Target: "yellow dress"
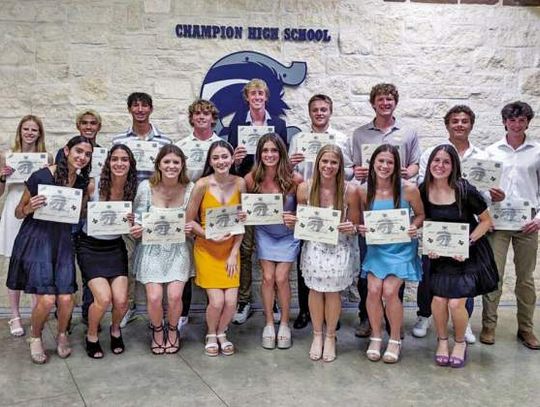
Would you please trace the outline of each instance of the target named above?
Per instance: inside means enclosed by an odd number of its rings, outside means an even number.
[[[194,259],[196,272],[195,283],[202,288],[207,289],[215,288],[220,289],[239,287],[240,261],[240,256],[238,253],[237,264],[237,268],[238,272],[232,277],[228,277],[226,265],[227,260],[234,244],[234,236],[227,240],[219,243],[200,237],[196,237],[194,247]],[[208,187],[203,197],[199,211],[199,214],[202,228],[205,229],[206,219],[206,209],[216,207],[236,205],[240,204],[240,192],[238,188],[225,205],[221,204],[210,192]]]

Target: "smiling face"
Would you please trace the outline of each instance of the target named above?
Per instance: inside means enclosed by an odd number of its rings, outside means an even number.
[[[101,130],[101,125],[96,117],[90,114],[84,114],[81,118],[77,124],[77,128],[79,131],[81,136],[83,136],[87,138],[93,142],[95,140],[97,133]]]
[[[40,132],[38,124],[32,120],[27,120],[22,124],[21,129],[21,142],[22,146],[27,146],[25,147],[33,146],[36,142],[40,136]]]
[[[502,121],[505,127],[509,136],[522,137],[525,135],[525,131],[527,130],[529,122],[526,116],[518,116],[516,117],[511,117]]]
[[[233,162],[233,158],[231,154],[227,148],[218,146],[211,151],[210,156],[210,165],[214,170],[215,174],[227,174],[231,167]]]
[[[146,102],[141,100],[137,100],[132,103],[128,109],[132,117],[134,123],[149,123],[149,118],[153,110],[153,108]]]
[[[81,169],[87,166],[91,159],[93,150],[91,144],[84,142],[76,144],[70,149],[66,146],[64,149],[64,153],[66,157],[68,163],[68,167],[76,170]]]
[[[246,96],[246,97],[250,110],[256,111],[265,109],[266,103],[268,99],[266,91],[262,88],[256,87],[248,90]]]
[[[110,165],[111,173],[115,176],[120,177],[127,176],[130,168],[130,162],[128,153],[124,149],[118,148],[111,154],[110,161]]]
[[[394,157],[392,153],[388,151],[380,151],[374,159],[374,163],[373,168],[378,179],[387,179],[391,178],[394,172],[395,168],[395,164]]]
[[[397,102],[392,94],[380,94],[375,97],[372,106],[377,116],[382,117],[388,118],[393,116],[393,113],[397,105]]]
[[[448,123],[446,127],[449,134],[449,138],[452,140],[463,141],[468,141],[468,138],[473,126],[470,116],[464,112],[455,113],[450,116]]]
[[[432,176],[434,180],[446,179],[449,177],[452,171],[452,160],[450,154],[443,150],[439,150],[435,155],[432,160],[429,167]]]
[[[261,155],[261,160],[264,166],[269,167],[273,167],[278,165],[279,161],[279,150],[275,144],[275,143],[271,141],[266,141],[262,148]]]
[[[164,155],[159,164],[159,169],[161,173],[163,179],[178,179],[178,178],[183,167],[183,163],[181,157],[173,153],[168,154]]]
[[[325,152],[321,157],[319,161],[319,167],[318,167],[320,175],[322,179],[328,179],[335,178],[339,170],[340,166],[340,158],[336,153],[332,152]]]
[[[208,110],[199,109],[193,113],[191,119],[191,123],[194,129],[195,130],[206,131],[212,128],[213,121],[212,112]]]
[[[322,100],[315,100],[310,104],[309,109],[309,114],[312,124],[313,128],[321,130],[326,130],[329,124],[329,121],[332,114],[331,108],[330,104]]]

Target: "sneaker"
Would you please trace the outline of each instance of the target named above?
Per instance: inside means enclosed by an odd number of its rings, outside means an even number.
[[[467,343],[468,344],[473,344],[476,342],[476,338],[473,332],[472,331],[470,324],[468,324],[466,328],[465,335],[464,333],[465,340]]]
[[[360,322],[359,326],[355,332],[355,336],[358,337],[363,338],[368,337],[370,336],[372,331],[371,328],[370,324],[369,319],[365,319],[360,321]]]
[[[430,317],[426,317],[418,316],[417,320],[412,330],[412,335],[418,338],[422,338],[426,336],[427,335],[427,331],[431,324],[431,320]]]
[[[134,319],[136,315],[136,307],[128,309],[128,310],[124,316],[120,323],[120,328],[125,328],[128,323],[134,320]]]
[[[278,305],[277,302],[274,302],[273,309],[273,319],[276,324],[280,323],[281,319],[281,313]]]
[[[179,319],[177,327],[179,331],[181,331],[185,325],[186,326],[188,323],[188,316],[181,316]]]
[[[246,322],[246,320],[250,317],[252,313],[251,308],[251,304],[249,303],[239,303],[235,314],[232,321],[235,324],[240,325]]]

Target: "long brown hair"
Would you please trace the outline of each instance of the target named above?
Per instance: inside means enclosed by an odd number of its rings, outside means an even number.
[[[154,165],[154,172],[150,178],[149,182],[151,186],[155,186],[162,181],[162,176],[161,171],[159,168],[160,163],[164,157],[168,154],[172,153],[180,158],[182,163],[182,168],[178,177],[178,183],[179,183],[185,186],[190,182],[187,176],[186,161],[186,157],[181,148],[173,144],[165,144],[160,150],[155,160]]]
[[[338,172],[336,175],[336,192],[334,199],[333,208],[336,210],[343,210],[344,206],[345,177],[344,174],[344,160],[342,151],[337,145],[329,144],[322,147],[317,155],[313,170],[312,183],[309,197],[310,205],[320,207],[320,172],[319,167],[322,156],[326,153],[333,153],[339,158],[339,167]]]
[[[391,178],[394,208],[399,208],[401,199],[401,165],[399,153],[397,147],[389,144],[382,144],[376,148],[372,155],[370,162],[367,183],[367,208],[371,209],[376,196],[377,184],[377,177],[374,168],[376,158],[380,153],[387,152],[392,154],[394,161],[394,169]]]
[[[112,177],[110,165],[112,155],[116,150],[121,149],[127,153],[129,161],[129,168],[126,181],[123,190],[123,200],[128,201],[132,201],[136,195],[137,187],[136,161],[130,148],[123,144],[116,144],[109,151],[102,170],[99,183],[99,194],[105,201],[109,201],[111,196]]]
[[[275,133],[269,133],[262,136],[258,141],[256,153],[256,163],[251,172],[253,178],[254,184],[253,192],[260,193],[262,188],[262,183],[265,177],[267,169],[262,160],[262,156],[264,145],[268,142],[272,142],[278,150],[279,154],[279,160],[277,164],[277,170],[274,179],[275,183],[279,186],[280,192],[284,195],[288,193],[294,184],[293,179],[293,173],[289,164],[286,147],[280,136]]]
[[[39,129],[39,135],[35,142],[36,148],[36,152],[46,152],[45,144],[44,140],[45,136],[44,127],[41,119],[34,115],[25,115],[20,121],[17,127],[16,135],[12,149],[13,152],[22,152],[22,127],[25,122],[30,121],[36,123]]]

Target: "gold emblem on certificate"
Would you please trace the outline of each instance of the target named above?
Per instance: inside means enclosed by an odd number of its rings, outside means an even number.
[[[265,134],[274,132],[274,126],[238,126],[238,145],[241,145],[245,147],[247,151],[247,154],[255,154],[257,146],[258,140]]]
[[[239,220],[238,213],[241,209],[241,205],[235,205],[233,206],[225,206],[206,209],[206,222],[205,237],[208,239],[218,238],[228,234],[236,235],[245,233],[244,224]]]
[[[302,153],[306,162],[315,162],[316,158],[319,151],[324,145],[331,144],[335,144],[335,136],[327,133],[302,133],[297,136],[297,152]]]
[[[128,234],[130,230],[130,224],[128,220],[127,215],[132,212],[132,205],[130,201],[107,201],[103,202],[88,202],[87,227],[87,232],[89,236],[111,235]]]
[[[245,225],[260,225],[283,224],[283,198],[281,194],[248,194],[244,193],[241,195],[242,203],[242,210],[246,213],[247,217]]]
[[[398,243],[403,243],[410,242],[411,239],[407,232],[410,225],[409,209],[403,209],[382,210],[370,211],[364,211],[364,221],[367,228],[366,237],[366,244],[371,245]]]
[[[532,219],[532,206],[530,202],[526,200],[512,199],[508,199],[508,198],[501,202],[493,203],[490,207],[490,213],[491,213],[495,230],[520,230],[523,226],[526,223]]]
[[[92,169],[89,177],[100,177],[102,169],[108,154],[108,150],[105,148],[94,147],[92,155],[92,163],[91,161]]]
[[[154,162],[161,147],[161,146],[158,142],[129,140],[125,143],[131,150],[133,154],[137,164],[137,171],[154,171]]]
[[[186,241],[185,232],[185,214],[184,210],[176,208],[152,208],[152,212],[143,213],[142,218],[143,233],[142,240],[142,245],[156,244],[163,245],[170,244],[183,243]]]
[[[484,191],[488,190],[493,187],[498,187],[499,185],[502,172],[502,163],[489,160],[473,159],[469,159],[462,162],[462,177],[466,179],[479,190]]]
[[[443,257],[448,257],[461,256],[464,258],[469,258],[469,224],[463,223],[439,222],[425,221],[423,225],[422,237],[423,243],[423,254],[427,254],[431,252]]]
[[[33,217],[37,219],[62,223],[77,224],[79,220],[81,208],[83,191],[81,189],[57,186],[53,185],[48,185],[38,184],[38,195],[42,195],[46,197],[45,205],[35,211]]]
[[[297,206],[297,220],[294,231],[294,238],[299,239],[313,241],[329,244],[336,245],[338,241],[339,234],[338,227],[341,217],[341,211],[328,208],[324,208],[301,205]]]
[[[47,153],[13,153],[11,152],[6,155],[6,165],[14,169],[14,172],[6,178],[6,183],[22,183],[26,181],[33,172],[48,165],[48,158]]]
[[[373,155],[374,151],[378,148],[380,144],[361,144],[361,155],[362,163],[361,165],[365,167],[369,167],[372,155]],[[402,148],[401,149],[401,145],[397,144],[399,145],[394,145],[398,150],[402,167],[405,166]]]
[[[176,143],[177,146],[180,147],[186,156],[187,162],[186,161],[187,167],[191,170],[203,170],[207,154],[210,146],[213,142],[203,141],[199,140],[193,137],[188,137],[188,138],[181,140]]]

